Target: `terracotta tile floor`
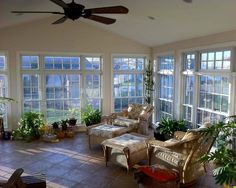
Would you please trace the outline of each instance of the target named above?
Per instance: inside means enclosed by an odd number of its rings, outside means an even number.
[[[28,175],[40,172],[46,174],[47,183],[47,187],[56,188],[68,187],[81,188],[136,188],[137,185],[133,177],[133,169],[127,173],[126,170],[114,164],[109,163],[108,167],[105,166],[102,150],[100,146],[96,146],[89,150],[88,143],[88,136],[84,133],[78,133],[74,139],[65,139],[57,143],[47,143],[39,141],[28,143],[20,141],[0,141],[0,179],[8,179],[11,174],[15,169],[20,167],[24,169],[24,175]],[[189,187],[194,188],[216,188],[220,186],[214,184],[214,180],[209,171],[209,173],[199,179],[197,183]]]

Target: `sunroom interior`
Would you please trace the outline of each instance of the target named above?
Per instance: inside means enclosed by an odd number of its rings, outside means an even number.
[[[88,7],[97,7],[123,5],[129,9],[129,13],[122,15],[108,15],[118,20],[113,25],[104,25],[83,19],[73,21],[68,20],[62,24],[52,25],[58,16],[42,15],[15,15],[10,12],[14,10],[31,10],[46,9],[55,10],[54,3],[46,0],[41,2],[35,1],[30,2],[6,1],[0,2],[0,96],[13,98],[15,101],[1,106],[5,130],[13,130],[17,128],[21,115],[27,111],[38,111],[44,114],[46,122],[50,124],[57,120],[68,118],[68,109],[73,108],[83,110],[88,104],[102,111],[103,115],[121,111],[131,103],[144,103],[145,90],[143,77],[147,63],[150,62],[153,68],[154,87],[152,104],[154,108],[152,123],[160,121],[162,117],[186,120],[189,128],[196,128],[207,122],[216,122],[235,114],[236,108],[235,104],[236,62],[235,50],[236,44],[236,23],[234,22],[236,2],[232,0],[221,1],[199,0],[192,0],[192,3],[187,3],[181,0],[136,1],[116,1],[102,2],[94,1],[82,2]],[[54,179],[48,179],[51,187],[63,186],[68,187],[79,186],[78,181],[71,180],[74,184],[63,183],[57,175]],[[6,159],[0,159],[0,169],[9,175],[15,167],[4,165]],[[67,152],[68,156],[73,154],[67,146],[57,153]],[[92,152],[81,157],[88,157],[91,161],[96,160]],[[214,181],[211,185],[204,183],[208,181],[203,179],[200,185],[215,187]],[[89,185],[89,181],[79,184],[85,187]],[[125,186],[136,186],[133,182],[128,182]],[[1,141],[3,150],[7,141]],[[85,134],[81,137],[87,145]],[[28,148],[24,143],[20,149]],[[0,177],[5,177],[4,173],[0,173]],[[132,175],[128,175],[129,179],[133,179]],[[77,143],[83,143],[77,139]],[[49,160],[53,160],[52,155]]]

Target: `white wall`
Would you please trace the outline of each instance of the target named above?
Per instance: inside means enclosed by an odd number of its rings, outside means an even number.
[[[62,24],[56,25],[51,24],[55,19],[55,17],[52,17],[40,20],[6,28],[0,29],[0,52],[2,51],[7,53],[10,73],[10,81],[9,96],[15,99],[20,100],[18,96],[20,92],[16,82],[17,78],[18,56],[19,52],[37,52],[42,53],[46,52],[59,53],[94,53],[102,54],[104,63],[103,76],[104,80],[103,85],[103,113],[106,114],[111,112],[111,90],[112,92],[111,83],[111,54],[145,54],[150,56],[151,52],[150,48],[146,46],[117,35],[89,25],[80,21],[68,21]],[[11,104],[11,110],[9,126],[15,128],[19,119],[20,112],[19,105],[15,104]],[[107,27],[113,27],[111,25]]]

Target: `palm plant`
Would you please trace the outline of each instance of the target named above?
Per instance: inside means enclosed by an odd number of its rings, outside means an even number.
[[[234,147],[233,149],[233,143],[236,136],[236,122],[234,121],[236,117],[236,115],[229,117],[226,123],[224,122],[217,123],[205,130],[201,130],[202,134],[210,135],[217,138],[216,140],[217,144],[217,149],[214,151],[209,153],[209,154],[202,156],[200,160],[204,163],[207,163],[212,161],[215,163],[215,167],[213,170],[213,175],[215,179],[217,184],[230,184],[235,181],[236,181],[236,152]],[[232,120],[233,117],[233,122]]]

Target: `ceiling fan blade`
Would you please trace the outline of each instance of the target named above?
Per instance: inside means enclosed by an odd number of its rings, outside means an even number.
[[[66,21],[67,19],[66,15],[65,17],[64,15],[63,17],[59,19],[52,23],[53,24],[60,24]]]
[[[45,13],[58,14],[65,14],[61,12],[57,12],[45,11],[10,11],[13,13],[23,14],[26,13]]]
[[[124,14],[128,13],[129,10],[126,7],[122,6],[113,6],[111,7],[103,7],[97,8],[85,9],[85,12],[88,11],[92,13],[93,14]]]
[[[61,0],[49,0],[56,4],[62,7],[63,8],[69,8],[67,4],[65,2]]]
[[[110,24],[112,24],[116,22],[116,19],[109,18],[95,15],[92,15],[88,17],[84,17],[87,19],[93,20],[101,23],[109,25]]]
[[[182,0],[187,3],[192,3],[192,0]]]

